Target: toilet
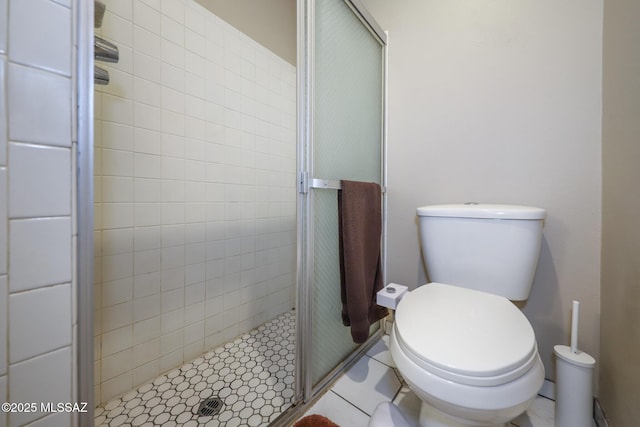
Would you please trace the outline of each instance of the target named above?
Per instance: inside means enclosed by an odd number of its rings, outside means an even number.
[[[544,380],[544,368],[538,353],[534,330],[524,315],[511,301],[527,300],[532,285],[539,254],[545,209],[526,206],[475,204],[425,206],[417,209],[422,251],[430,282],[406,294],[398,304],[390,340],[390,351],[399,372],[413,391],[422,400],[419,425],[425,427],[503,426],[526,410],[540,390]],[[377,425],[373,416],[370,426]]]

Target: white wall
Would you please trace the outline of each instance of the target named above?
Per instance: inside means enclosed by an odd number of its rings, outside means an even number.
[[[640,41],[640,3],[617,0],[605,1],[604,18],[603,98],[603,203],[602,258],[602,329],[600,362],[600,400],[611,424],[617,427],[631,427],[636,425],[640,415],[640,365],[640,332],[640,230],[637,213],[640,208],[640,192],[637,185],[640,179],[638,134],[640,136],[640,86],[637,79],[640,74],[640,57],[637,52]]]
[[[76,330],[74,253],[76,239],[75,216],[72,207],[74,176],[73,172],[76,144],[73,127],[75,72],[72,38],[73,6],[71,1],[27,0],[0,0],[0,402],[75,402],[75,334]],[[51,415],[40,411],[33,413],[0,414],[0,426],[32,425],[67,426],[75,424],[75,416],[63,413]]]
[[[195,0],[216,15],[293,65],[296,64],[297,19],[296,6],[296,0],[270,0],[266,1],[244,0]]]
[[[389,137],[388,147],[389,205],[389,237],[388,280],[415,286],[425,281],[418,245],[415,208],[421,205],[470,201],[530,205],[547,208],[541,256],[533,290],[523,310],[533,324],[548,377],[553,378],[552,346],[569,342],[570,304],[573,299],[581,301],[580,347],[597,358],[599,341],[601,166],[600,162],[602,1],[587,2],[572,0],[564,2],[523,0],[516,2],[509,0],[400,1],[362,0],[366,7],[389,33]]]
[[[119,45],[121,59],[117,65],[99,64],[110,70],[111,84],[97,87],[95,115],[95,265],[96,269],[95,356],[96,402],[105,402],[293,308],[295,277],[295,163],[295,68],[191,0],[166,0],[161,2],[108,0],[101,35]]]

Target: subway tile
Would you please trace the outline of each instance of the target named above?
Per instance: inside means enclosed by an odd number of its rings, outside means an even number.
[[[174,291],[182,290],[185,284],[184,279],[184,266],[175,268],[162,270],[161,275],[161,289],[163,293]],[[178,303],[182,304],[183,298],[183,294],[178,293],[177,295],[173,295],[176,299],[172,301],[167,300],[168,304],[163,301],[163,306],[171,306],[173,310],[178,307],[173,305]]]
[[[9,171],[9,218],[18,218],[71,215],[71,186],[72,182],[71,167],[71,153],[69,149],[65,148],[32,145],[16,143],[9,143],[9,157],[11,164]]]
[[[184,87],[184,81],[185,71],[166,62],[162,62],[160,67],[161,81],[161,85],[168,87],[181,91],[183,91]]]
[[[69,284],[66,284],[9,295],[9,339],[11,343],[9,358],[10,363],[15,363],[71,344],[71,288]],[[34,316],[35,311],[38,315]]]
[[[184,360],[183,357],[183,348],[179,349],[169,353],[162,353],[162,354],[159,360],[160,362],[160,371],[166,371],[175,367],[181,365]]]
[[[192,6],[185,9],[185,27],[194,31],[198,34],[204,36],[206,35],[206,21],[214,17],[213,15],[209,14],[207,9],[204,8],[195,2],[191,2],[188,6]]]
[[[100,291],[101,293],[101,307],[104,308],[115,305],[124,303],[133,299],[133,277],[127,277],[122,279],[102,283]]]
[[[181,245],[185,245],[186,240],[186,226],[183,224],[179,224],[175,225],[162,225],[162,248]]]
[[[9,388],[11,392],[11,401],[16,402],[70,402],[72,398],[71,380],[71,367],[72,361],[71,346],[9,366]],[[14,426],[23,425],[40,417],[40,412],[34,413],[12,413],[9,417],[9,425]]]
[[[133,322],[133,304],[130,300],[123,303],[103,308],[102,311],[102,327],[103,331],[110,331],[130,326]]]
[[[102,203],[121,203],[132,202],[134,201],[133,194],[133,179],[128,177],[106,176],[102,178]]]
[[[134,125],[139,128],[147,129],[152,130],[158,130],[159,125],[161,116],[161,111],[158,107],[154,107],[143,103],[134,102]]]
[[[102,203],[102,215],[103,213],[102,224],[104,229],[123,228],[132,227],[134,223],[134,203]]]
[[[55,284],[70,282],[72,277],[71,266],[71,227],[70,218],[66,217],[50,218],[15,220],[9,220],[9,250],[11,254],[9,265],[12,276],[10,291],[15,292]]]
[[[154,34],[161,35],[161,15],[158,10],[140,2],[134,2],[133,12],[134,22],[138,25]]]
[[[155,249],[151,250],[143,251],[138,251],[134,253],[134,274],[139,275],[156,272],[161,270],[162,263],[161,258],[162,251],[159,249]]]
[[[7,53],[7,39],[8,19],[7,21],[8,15],[8,10],[7,6],[8,0],[0,0],[0,54]]]
[[[136,53],[141,52],[152,57],[160,58],[161,54],[161,40],[160,36],[142,27],[135,25],[133,31],[134,48]]]
[[[136,128],[134,135],[134,151],[141,153],[145,153],[149,154],[158,155],[162,155],[162,146],[161,142],[162,140],[161,133],[155,130],[151,129]]]
[[[133,59],[133,68],[135,76],[152,82],[158,84],[162,83],[162,63],[159,56],[156,58],[141,52],[137,52]]]
[[[161,335],[160,339],[161,353],[163,355],[167,355],[172,353],[176,351],[181,351],[183,346],[184,338],[184,331],[181,329],[179,329],[174,331]]]
[[[155,294],[140,298],[136,298],[133,303],[134,316],[133,320],[135,323],[161,315],[161,300],[159,292],[155,293]]]
[[[132,370],[133,368],[133,350],[130,348],[121,352],[105,357],[101,361],[101,375],[102,381],[106,381],[120,375]]]
[[[179,46],[184,48],[185,44],[185,27],[172,18],[164,14],[161,19],[161,31],[162,39],[167,40]]]
[[[0,316],[0,376],[7,374],[7,334],[8,330],[7,325],[7,316],[5,315]],[[0,313],[8,313],[8,280],[6,275],[2,275],[0,278]],[[6,393],[6,389],[0,386],[0,393]]]
[[[130,372],[126,373],[118,376],[106,381],[103,381],[100,386],[100,393],[103,401],[108,401],[131,390],[133,387],[132,377]]]
[[[113,229],[103,230],[101,238],[102,239],[101,244],[102,255],[113,255],[133,252],[134,248],[133,240],[134,236],[133,229],[129,228],[123,228],[119,229]]]
[[[137,251],[147,250],[161,248],[162,227],[136,227],[134,230],[134,250]]]
[[[132,346],[133,332],[132,326],[128,326],[103,333],[101,342],[102,349],[101,353],[103,357],[122,351]]]
[[[71,419],[73,413],[67,412],[60,412],[58,413],[52,414],[39,419],[34,422],[29,424],[29,427],[67,427],[73,425]],[[71,401],[75,403],[75,399]],[[57,1],[60,3],[62,2],[59,0]]]
[[[205,330],[203,321],[199,321],[186,326],[185,325],[184,332],[184,344],[191,344],[195,342],[204,340],[204,332]]]
[[[155,107],[161,107],[161,88],[159,84],[139,77],[134,77],[133,82],[133,100],[145,104]]]
[[[118,45],[133,47],[133,24],[132,22],[117,15],[111,12],[108,7],[103,18],[103,24],[101,29],[102,33],[102,37]]]
[[[142,153],[134,153],[134,164],[135,176],[138,178],[161,178],[161,173],[162,157],[155,155],[146,154]]]
[[[9,49],[11,61],[58,72],[65,75],[70,76],[71,72],[71,29],[71,10],[47,0],[11,0],[9,11]],[[35,27],[39,31],[32,31]],[[34,13],[37,9],[38,13]]]
[[[110,1],[107,5],[107,9],[111,12],[128,21],[133,21],[133,2]]]
[[[142,365],[148,363],[157,358],[160,353],[160,342],[159,338],[156,338],[135,346],[133,349],[133,364],[135,368]]]
[[[123,46],[120,50],[120,59],[118,65],[113,65],[101,64],[109,73],[109,84],[103,87],[102,91],[103,95],[109,94],[112,97],[108,99],[118,98],[125,99],[131,99],[133,95],[133,78],[131,73],[123,69],[127,64],[124,62],[125,58],[125,53],[130,53],[130,49]]]
[[[7,377],[5,374],[4,376],[0,376],[0,400],[3,402],[8,402]],[[1,415],[0,413],[0,427],[5,427],[7,424],[7,420],[8,416],[6,413],[2,413]]]
[[[9,67],[8,107],[9,138],[14,141],[21,141],[71,147],[71,79],[49,72],[11,63]],[[33,99],[38,99],[37,103],[32,102]]]
[[[162,224],[161,213],[161,203],[135,203],[134,210],[134,227],[158,226]]]
[[[113,255],[103,256],[102,261],[102,278],[105,282],[129,277],[133,275],[133,252]]]
[[[103,120],[117,123],[125,125],[133,125],[133,100],[105,93],[101,95],[102,101],[101,111]]]
[[[159,315],[154,317],[137,322],[133,326],[133,344],[136,345],[140,344],[149,340],[160,336],[161,319]]]
[[[7,208],[8,196],[7,192],[8,188],[7,175],[7,171],[5,167],[0,167],[0,224],[2,224],[2,228],[0,231],[0,275],[6,274],[8,266],[7,262],[8,259],[7,254],[8,250],[7,243],[7,227],[6,227],[8,215]]]
[[[184,325],[184,308],[181,307],[171,311],[164,310],[161,316],[161,333],[164,334],[181,329]]]
[[[159,359],[155,359],[148,363],[134,368],[133,372],[133,376],[134,386],[138,386],[145,383],[149,381],[149,379],[157,377],[161,373],[160,368],[160,364]]]
[[[185,24],[185,8],[183,3],[174,1],[166,0],[161,0],[161,11],[163,15],[169,16],[181,24]]]
[[[103,147],[109,149],[114,150],[133,151],[134,144],[133,141],[134,129],[132,126],[124,125],[114,122],[105,121],[101,123],[101,130],[103,143]]]
[[[153,272],[134,276],[134,297],[136,299],[158,294],[160,293],[161,285],[161,273],[157,271]]]
[[[7,75],[7,61],[6,56],[0,53],[0,166],[6,166],[7,162],[7,121],[7,93],[6,89],[7,81],[6,77]],[[6,9],[6,2],[3,9],[3,3],[7,0],[0,0],[0,15],[3,14]],[[0,39],[3,34],[2,23],[4,18],[0,16]]]
[[[201,57],[205,57],[205,36],[194,31],[192,31],[188,26],[185,30],[185,42],[184,46],[189,50]]]

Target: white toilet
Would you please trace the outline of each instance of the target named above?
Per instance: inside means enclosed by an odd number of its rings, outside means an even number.
[[[537,394],[544,382],[544,369],[538,354],[534,331],[525,316],[510,300],[524,300],[528,298],[537,265],[545,210],[539,208],[506,205],[462,204],[418,207],[421,244],[428,275],[431,282],[408,293],[399,303],[390,340],[390,351],[399,371],[410,387],[422,401],[420,427],[502,426],[526,410]]]

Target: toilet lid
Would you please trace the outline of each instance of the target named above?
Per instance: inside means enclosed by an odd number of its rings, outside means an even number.
[[[438,283],[430,283],[410,292],[401,300],[397,309],[394,330],[399,344],[407,356],[424,369],[442,377],[465,384],[486,386],[502,384],[523,375],[537,361],[537,347],[532,327],[522,312],[506,298],[474,290]]]

